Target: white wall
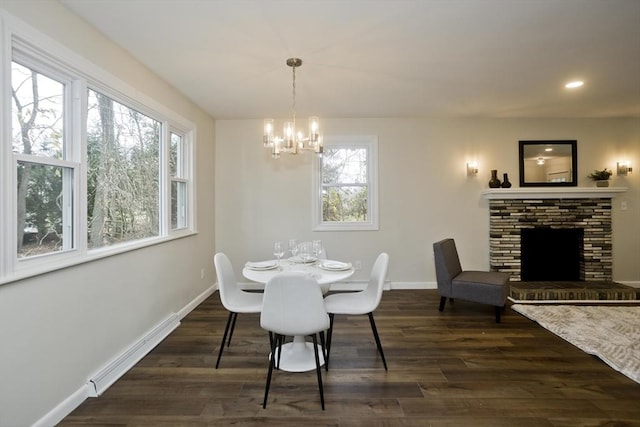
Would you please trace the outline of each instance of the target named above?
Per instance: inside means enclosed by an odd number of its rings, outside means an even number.
[[[83,388],[90,376],[138,340],[148,331],[171,314],[178,312],[216,282],[212,263],[215,219],[213,205],[214,121],[166,83],[56,2],[47,1],[23,2],[1,1],[0,5],[13,15],[56,40],[197,125],[197,137],[198,235],[79,265],[29,279],[0,286],[0,426],[28,426],[43,418],[68,398]],[[205,267],[205,280],[200,279],[200,269]]]
[[[273,240],[323,238],[332,258],[363,260],[363,272],[354,279],[364,279],[377,253],[384,250],[391,254],[390,281],[427,283],[435,280],[431,250],[433,241],[450,235],[458,240],[465,268],[488,267],[488,206],[479,193],[487,186],[490,168],[509,173],[512,182],[517,183],[517,143],[518,139],[578,139],[580,185],[592,185],[585,177],[593,168],[613,168],[620,155],[631,160],[637,171],[626,178],[614,178],[612,184],[630,187],[619,199],[628,201],[629,210],[621,213],[618,202],[614,211],[614,276],[617,280],[640,281],[640,222],[640,125],[638,120],[508,120],[324,119],[325,134],[375,134],[379,136],[380,182],[380,230],[376,232],[311,233],[311,166],[309,157],[286,157],[275,163],[261,147],[261,120],[214,122],[203,112],[98,32],[54,1],[0,1],[1,7],[163,104],[197,124],[198,235],[0,286],[0,426],[25,426],[36,422],[85,385],[87,378],[172,312],[177,312],[216,281],[211,261],[214,248],[229,253],[238,270],[245,260],[270,257]],[[477,178],[466,178],[465,163],[473,158],[479,162],[480,173]],[[200,280],[200,269],[205,268],[205,280]]]
[[[283,154],[280,160],[272,160],[261,144],[261,120],[217,120],[216,125],[216,250],[227,252],[239,272],[243,262],[271,257],[272,243],[277,239],[322,239],[331,258],[354,261],[362,259],[363,269],[353,280],[365,280],[377,253],[387,251],[390,255],[389,281],[403,285],[435,282],[432,243],[442,238],[453,237],[457,242],[463,266],[470,269],[485,269],[489,268],[488,237],[488,204],[481,196],[481,191],[488,188],[491,169],[497,169],[500,177],[507,172],[514,187],[518,186],[518,141],[522,139],[578,139],[578,186],[594,186],[587,176],[594,168],[614,169],[619,158],[630,159],[638,170],[627,177],[612,177],[611,186],[625,186],[630,189],[615,199],[613,215],[614,231],[614,280],[640,282],[640,120],[624,120],[400,119],[322,119],[324,135],[379,135],[380,230],[351,232],[311,232],[311,157],[309,153],[295,157]],[[480,174],[473,179],[466,176],[466,162],[477,159]],[[621,200],[627,201],[628,211],[620,211]]]

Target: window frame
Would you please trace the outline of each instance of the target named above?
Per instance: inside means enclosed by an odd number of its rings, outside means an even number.
[[[195,168],[194,164],[196,127],[193,123],[58,43],[3,11],[0,11],[0,64],[2,68],[0,90],[0,198],[3,202],[0,208],[0,232],[8,238],[0,239],[0,285],[67,267],[183,237],[196,234]],[[161,126],[158,211],[160,217],[159,235],[88,250],[87,233],[87,96],[89,89],[100,91],[113,99],[158,121]],[[73,248],[18,259],[17,249],[17,162],[26,162],[71,169],[73,174],[72,184],[71,219],[73,230]],[[65,84],[64,107],[65,139],[64,160],[12,152],[12,132],[11,65],[14,60],[18,63]],[[182,136],[183,173],[179,179],[186,184],[186,226],[172,230],[170,212],[171,190],[168,161],[171,131]]]
[[[378,182],[378,138],[374,135],[349,135],[347,136],[324,136],[323,140],[324,150],[331,149],[342,149],[363,148],[367,150],[367,221],[324,221],[322,216],[323,200],[322,157],[317,157],[314,162],[312,183],[313,187],[312,208],[312,231],[371,231],[379,230]]]

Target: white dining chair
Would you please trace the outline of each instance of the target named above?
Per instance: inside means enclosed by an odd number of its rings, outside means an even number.
[[[263,294],[258,292],[246,292],[239,288],[232,265],[228,257],[223,253],[217,253],[214,257],[214,263],[217,275],[220,298],[223,305],[229,312],[228,318],[215,367],[218,369],[226,340],[228,348],[234,331],[238,313],[260,313],[262,309],[262,304]]]
[[[280,352],[283,339],[287,336],[312,336],[316,370],[322,410],[325,410],[322,379],[317,339],[316,335],[320,334],[322,344],[321,348],[324,354],[324,333],[329,327],[329,318],[324,306],[322,293],[316,280],[309,275],[301,272],[285,272],[274,277],[265,284],[263,307],[260,319],[260,326],[269,332],[271,344],[271,354],[265,388],[263,408],[266,408],[267,401],[274,365],[277,367],[276,357]]]
[[[327,338],[326,350],[325,367],[328,370],[333,330],[333,322],[335,314],[353,315],[368,315],[377,348],[383,362],[385,370],[387,370],[387,366],[384,354],[374,319],[373,313],[377,308],[380,303],[389,262],[389,257],[387,253],[381,253],[377,258],[372,268],[368,285],[364,290],[356,292],[340,293],[330,295],[326,297],[324,301],[326,310],[329,314],[330,321],[330,325]]]

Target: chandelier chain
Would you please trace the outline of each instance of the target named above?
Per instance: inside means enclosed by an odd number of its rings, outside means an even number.
[[[294,64],[292,67],[293,73],[292,94],[292,116],[294,127],[295,129],[296,115],[296,81],[296,67]]]

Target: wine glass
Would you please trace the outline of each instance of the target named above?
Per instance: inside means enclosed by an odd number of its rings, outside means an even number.
[[[300,257],[305,264],[309,259],[311,250],[309,242],[304,242],[300,244]]]
[[[274,252],[273,252],[276,257],[278,261],[278,266],[280,266],[280,259],[284,254],[284,248],[282,242],[275,242],[274,245]]]
[[[290,239],[288,244],[289,246],[289,250],[293,258],[294,257],[295,257],[298,252],[298,244],[296,239]]]
[[[313,243],[313,253],[316,258],[319,258],[323,251],[322,241],[320,240],[314,240]]]

